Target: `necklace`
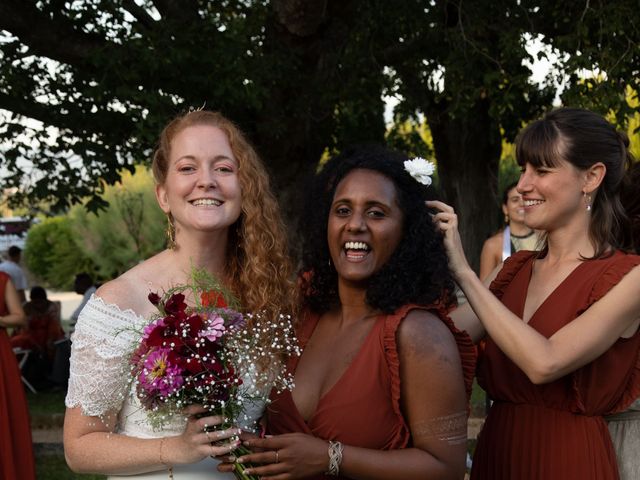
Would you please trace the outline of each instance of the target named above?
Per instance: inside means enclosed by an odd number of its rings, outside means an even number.
[[[520,239],[524,239],[529,237],[535,233],[535,232],[532,228],[529,232],[523,235],[517,235],[512,232],[511,231],[510,235],[512,238]]]

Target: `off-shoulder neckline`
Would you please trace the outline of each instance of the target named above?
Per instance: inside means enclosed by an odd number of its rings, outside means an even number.
[[[147,318],[139,314],[132,309],[128,308],[127,309],[123,309],[115,303],[106,302],[103,298],[93,293],[89,299],[88,303],[93,301],[100,304],[104,307],[108,309],[112,310],[123,316],[131,316],[141,321],[147,321]]]

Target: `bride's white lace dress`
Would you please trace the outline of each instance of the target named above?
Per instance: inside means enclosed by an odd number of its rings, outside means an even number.
[[[179,435],[183,432],[186,425],[186,417],[176,416],[161,430],[153,430],[134,392],[129,371],[128,358],[134,347],[135,337],[133,327],[145,325],[149,321],[130,310],[121,310],[117,305],[107,304],[98,296],[93,295],[81,312],[73,335],[69,385],[65,402],[67,407],[81,407],[84,414],[90,416],[103,416],[109,412],[119,412],[115,433],[141,438],[156,438]],[[199,463],[173,467],[174,480],[219,479],[232,479],[233,475],[216,471],[217,460],[208,457]],[[241,427],[251,429],[264,410],[264,402],[256,402],[246,407]],[[109,480],[130,478],[150,480],[166,480],[169,472],[162,470],[155,472],[125,476],[109,476]],[[251,382],[251,378],[243,378],[244,385]],[[262,398],[266,399],[269,391],[263,391]]]

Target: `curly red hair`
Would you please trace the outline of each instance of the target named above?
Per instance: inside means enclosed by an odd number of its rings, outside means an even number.
[[[256,151],[239,128],[231,121],[218,112],[197,109],[177,117],[166,126],[160,136],[158,147],[154,154],[152,168],[155,181],[161,185],[165,182],[168,170],[171,142],[177,133],[190,126],[197,125],[210,125],[218,128],[226,134],[238,165],[238,177],[242,194],[242,211],[239,219],[230,230],[229,249],[227,256],[227,273],[230,284],[228,286],[239,299],[244,310],[251,312],[261,312],[274,321],[280,313],[294,313],[295,304],[292,277],[293,270],[289,256],[286,231],[276,199],[270,187],[269,176]]]

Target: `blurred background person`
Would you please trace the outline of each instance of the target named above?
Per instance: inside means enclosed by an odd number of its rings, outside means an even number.
[[[81,302],[71,315],[69,323],[70,331],[73,331],[77,322],[80,313],[92,295],[96,292],[97,288],[94,283],[92,276],[86,272],[82,272],[77,274],[74,280],[74,291],[83,296]]]
[[[6,260],[0,263],[0,271],[7,273],[10,277],[15,288],[18,293],[19,298],[22,304],[26,301],[26,295],[25,293],[28,285],[25,273],[20,265],[21,255],[21,249],[15,245],[8,248]]]
[[[27,321],[25,326],[16,328],[11,338],[11,343],[14,348],[17,347],[39,351],[50,360],[53,358],[54,348],[54,342],[64,337],[64,333],[60,321],[60,314],[58,306],[53,302],[48,299],[46,291],[42,286],[34,286],[30,291],[30,300],[26,302],[23,306]]]
[[[517,181],[506,187],[503,193],[501,207],[504,217],[505,228],[488,239],[483,244],[480,261],[480,279],[484,280],[494,269],[515,252],[522,250],[535,250],[538,239],[536,232],[524,223],[524,207],[522,196],[516,189]]]
[[[60,320],[60,311],[57,304],[48,299],[45,289],[39,286],[34,286],[30,292],[30,300],[23,305],[26,316],[26,324],[15,329],[10,339],[11,347],[20,348],[32,351],[22,370],[23,376],[38,390],[49,387],[48,378],[51,373],[56,349],[56,343],[65,337]]]

